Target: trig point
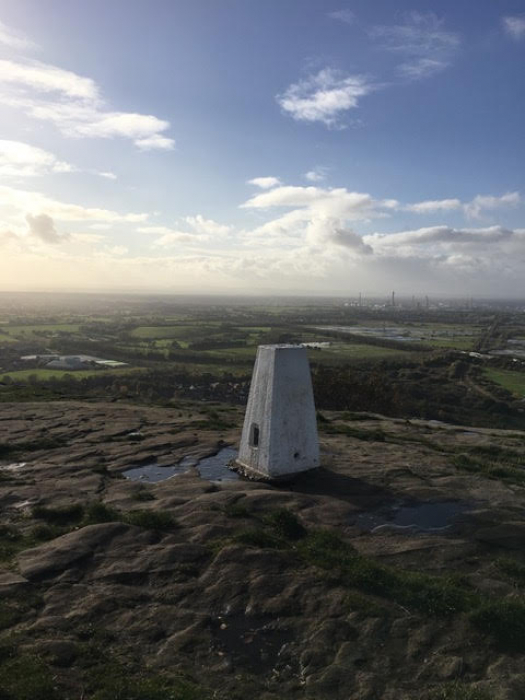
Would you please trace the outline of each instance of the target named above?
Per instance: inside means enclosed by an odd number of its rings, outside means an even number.
[[[319,466],[320,462],[315,409],[309,364],[305,348],[291,345],[264,345],[258,347],[238,457],[236,465],[239,470],[248,476],[270,479],[281,479]]]

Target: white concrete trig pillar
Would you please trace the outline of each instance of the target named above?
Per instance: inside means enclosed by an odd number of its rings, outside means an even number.
[[[318,467],[320,463],[316,418],[311,378],[307,353],[304,347],[289,345],[263,345],[258,348],[252,379],[237,463],[238,468],[249,476],[277,479]]]

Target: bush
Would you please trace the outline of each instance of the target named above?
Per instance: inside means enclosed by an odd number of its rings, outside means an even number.
[[[296,516],[288,510],[284,509],[280,509],[272,512],[267,518],[267,522],[274,527],[279,537],[292,541],[302,539],[306,534],[306,530],[303,525],[299,522]]]

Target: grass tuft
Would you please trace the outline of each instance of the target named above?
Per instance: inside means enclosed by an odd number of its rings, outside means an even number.
[[[471,621],[479,630],[493,637],[503,650],[525,652],[525,604],[524,600],[508,599],[502,599],[484,602],[470,614]]]
[[[178,525],[170,512],[164,511],[134,510],[136,511],[131,511],[124,515],[122,519],[128,524],[148,529],[160,531],[172,529]]]

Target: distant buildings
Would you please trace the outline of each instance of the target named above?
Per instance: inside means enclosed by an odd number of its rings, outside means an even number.
[[[42,354],[40,355],[27,355],[20,358],[23,362],[33,362],[46,369],[73,371],[93,369],[114,368],[127,366],[127,363],[113,360],[108,360],[86,355],[70,355]]]

